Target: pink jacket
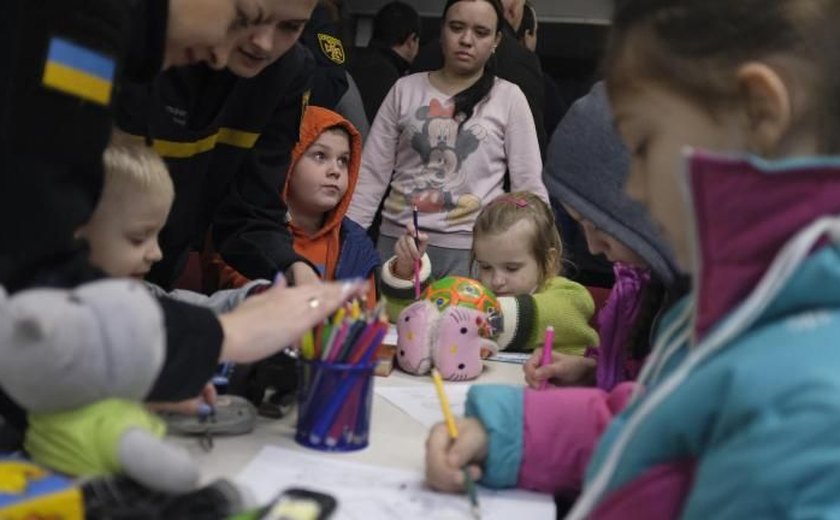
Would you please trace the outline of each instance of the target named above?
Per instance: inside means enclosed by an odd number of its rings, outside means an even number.
[[[518,478],[520,487],[572,497],[576,496],[581,490],[584,473],[599,438],[615,415],[622,411],[628,403],[635,384],[630,382],[620,383],[612,392],[591,388],[565,388],[546,391],[526,390],[524,397],[524,431],[528,440],[523,447],[522,462]],[[568,422],[570,417],[576,418],[573,423]]]
[[[481,385],[482,399],[476,399],[471,396],[467,403],[467,415],[480,417],[490,435],[490,445],[482,484],[492,487],[518,487],[551,494],[567,499],[574,499],[581,491],[587,467],[606,429],[627,405],[637,383],[623,382],[609,392],[594,388],[561,388],[545,390],[520,389],[489,385]],[[691,485],[694,472],[694,460],[681,459],[655,466],[603,500],[589,518],[598,520],[667,519],[677,517]],[[518,392],[519,404],[515,397],[511,390]],[[521,428],[517,427],[519,421],[525,421]],[[518,421],[511,421],[515,415],[519,415]],[[487,400],[489,393],[497,394]]]

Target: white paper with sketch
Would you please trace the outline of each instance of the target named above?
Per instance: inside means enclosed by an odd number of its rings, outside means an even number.
[[[433,492],[424,486],[422,476],[409,471],[337,460],[329,457],[311,455],[273,446],[265,446],[235,479],[250,489],[260,504],[267,503],[281,491],[290,487],[302,487],[331,494],[338,500],[338,509],[333,519],[338,520],[391,520],[397,518],[407,520],[440,520],[472,518],[468,499],[463,495],[452,495]],[[555,518],[555,506],[551,496],[519,490],[496,491],[479,487],[479,501],[482,520],[525,518],[537,520]]]
[[[386,399],[414,419],[429,428],[435,424],[444,420],[442,409],[434,387],[430,379],[427,383],[409,386],[375,386],[374,391],[380,396]],[[457,417],[464,415],[467,393],[472,383],[445,383],[444,388],[453,414]]]

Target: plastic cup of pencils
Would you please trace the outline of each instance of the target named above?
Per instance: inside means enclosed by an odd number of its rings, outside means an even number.
[[[301,359],[299,365],[298,392],[298,417],[295,439],[301,445],[315,449],[326,451],[353,451],[365,448],[369,441],[370,418],[373,395],[373,373],[376,363],[370,361],[353,364]]]

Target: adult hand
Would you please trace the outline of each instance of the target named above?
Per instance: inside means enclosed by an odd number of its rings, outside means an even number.
[[[415,236],[415,229],[413,223],[409,222],[406,228],[405,234],[398,238],[395,244],[395,253],[396,257],[395,266],[395,275],[404,279],[411,279],[414,272],[414,264],[422,258],[427,248],[428,242],[428,235],[421,232]]]
[[[287,270],[286,274],[293,282],[295,286],[300,286],[319,283],[322,281],[317,272],[308,264],[304,262],[294,262]]]
[[[449,435],[448,429],[444,423],[439,423],[432,428],[426,443],[426,480],[429,486],[439,491],[450,492],[456,492],[464,490],[464,481],[463,468],[466,466],[473,480],[479,480],[483,474],[480,465],[487,457],[488,436],[481,422],[474,418],[455,419],[459,435],[454,441]]]
[[[545,366],[541,366],[542,348],[538,348],[532,354],[523,367],[526,382],[531,388],[539,389],[543,381],[547,380],[551,383],[558,386],[589,386],[594,384],[596,371],[596,360],[580,356],[569,355],[556,352],[552,352],[552,362]]]
[[[312,284],[288,288],[282,283],[276,284],[266,291],[246,299],[234,310],[219,317],[224,332],[221,360],[245,363],[257,361],[297,342],[304,333],[320,323],[348,300],[366,294],[368,281],[362,280],[353,282]]]

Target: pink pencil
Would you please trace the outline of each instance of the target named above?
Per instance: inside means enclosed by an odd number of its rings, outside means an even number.
[[[345,319],[341,324],[339,330],[334,339],[328,355],[328,362],[337,362],[339,354],[342,349],[342,346],[349,332],[349,322]]]
[[[415,299],[419,301],[421,292],[420,287],[420,275],[421,263],[420,259],[416,259],[414,263],[414,279]],[[415,245],[419,250],[419,235],[418,212],[416,204],[413,208],[413,222],[415,229]]]
[[[554,336],[554,328],[550,324],[546,329],[543,349],[540,366],[546,366],[552,362],[552,348]],[[544,379],[540,385],[540,390],[546,389],[548,384],[548,379]]]
[[[347,362],[351,364],[357,364],[362,357],[366,350],[366,347],[375,336],[378,329],[375,321],[371,321],[366,327],[354,346],[352,351],[347,354]]]

